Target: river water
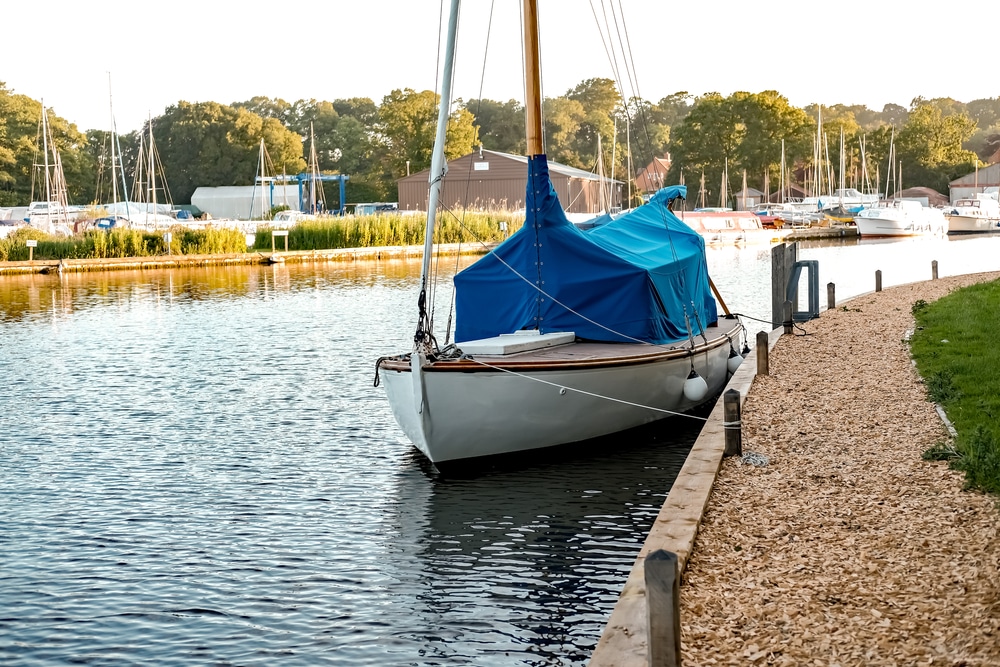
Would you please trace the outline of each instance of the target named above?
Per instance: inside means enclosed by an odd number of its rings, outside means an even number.
[[[676,419],[585,448],[562,449],[464,479],[442,479],[408,444],[393,420],[381,390],[372,387],[375,358],[407,349],[412,336],[417,262],[416,261],[0,277],[0,663],[7,665],[91,664],[96,665],[574,665],[586,663],[639,547],[699,429],[697,420]],[[838,299],[873,289],[876,268],[886,286],[930,278],[930,260],[938,259],[940,275],[1000,269],[1000,238],[802,245],[800,259],[819,259],[821,284],[836,282]],[[754,247],[710,249],[710,272],[731,309],[762,320],[770,317],[770,251]],[[747,320],[750,332],[769,327]]]

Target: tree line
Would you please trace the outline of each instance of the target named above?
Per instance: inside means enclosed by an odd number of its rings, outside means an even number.
[[[860,188],[885,178],[893,162],[902,166],[904,187],[922,185],[946,193],[948,182],[981,166],[1000,150],[1000,97],[963,103],[948,98],[914,99],[908,108],[890,103],[878,112],[859,105],[794,107],[778,92],[691,95],[681,91],[657,101],[621,98],[612,80],[594,77],[543,103],[546,149],[551,161],[593,171],[600,155],[606,173],[619,179],[669,152],[672,165],[664,183],[699,183],[704,174],[706,195],[717,200],[724,170],[732,183],[745,172],[749,186],[774,192],[782,166],[782,146],[789,181],[800,184],[813,177],[817,154],[830,161],[839,179],[841,151],[846,182]],[[197,186],[251,184],[258,173],[259,144],[263,140],[275,173],[293,175],[306,170],[313,154],[320,172],[348,174],[347,202],[395,200],[397,178],[429,168],[439,98],[434,92],[400,88],[377,103],[367,98],[287,101],[260,96],[230,104],[178,102],[134,132],[121,135],[116,143],[126,175],[133,176],[152,135],[173,203],[186,204]],[[39,175],[41,102],[9,90],[0,82],[0,206],[25,205],[33,199],[43,199]],[[103,203],[111,200],[111,131],[78,129],[75,124],[50,112],[47,120],[59,153],[71,203]],[[518,101],[458,100],[449,120],[446,154],[450,160],[478,148],[517,154],[524,153],[524,108]],[[823,134],[817,137],[821,117]]]

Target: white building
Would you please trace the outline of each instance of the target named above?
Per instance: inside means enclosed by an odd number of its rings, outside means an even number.
[[[270,183],[263,186],[236,186],[198,187],[192,195],[191,204],[216,219],[224,218],[245,220],[266,218],[273,206],[285,206],[296,211],[299,207],[299,188],[298,184],[286,185],[274,185],[272,190]]]
[[[951,203],[955,203],[958,199],[967,199],[972,198],[974,194],[983,193],[987,188],[1000,186],[1000,162],[970,173],[954,180],[949,183],[949,195]]]

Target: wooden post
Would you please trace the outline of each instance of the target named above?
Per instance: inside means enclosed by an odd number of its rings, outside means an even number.
[[[29,262],[33,262],[33,253],[34,247],[30,246],[28,247],[29,251]]]
[[[679,603],[679,582],[678,559],[675,553],[659,549],[646,556],[644,563],[644,572],[647,606],[647,626],[648,650],[647,663],[649,667],[681,667],[681,645]]]
[[[932,280],[938,280],[938,261],[933,259],[931,264],[932,272]]]
[[[275,241],[275,236],[272,232],[272,253],[276,252]]]
[[[835,284],[831,281],[827,286],[828,309],[834,309],[836,304],[835,293]]]
[[[724,394],[724,415],[725,445],[724,456],[742,456],[741,406],[740,401],[740,392],[736,389],[728,389]]]
[[[771,248],[771,256],[772,327],[776,328],[782,324],[782,310],[783,302],[788,299],[787,290],[792,268],[797,260],[798,243],[786,244],[782,243]],[[792,297],[797,299],[797,290]]]
[[[876,270],[875,275],[875,291],[878,292],[882,291],[882,274],[881,270]]]
[[[783,325],[785,334],[789,334],[793,333],[792,304],[792,302],[786,300],[783,305]]]
[[[288,246],[288,237],[287,233],[284,237],[284,248],[285,252],[288,252],[289,247]]]
[[[765,331],[759,331],[756,336],[757,368],[757,374],[765,376],[769,375],[769,334]]]

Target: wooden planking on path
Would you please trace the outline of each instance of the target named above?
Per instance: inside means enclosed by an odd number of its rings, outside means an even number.
[[[647,609],[644,576],[644,558],[658,549],[674,552],[678,558],[678,571],[682,573],[691,551],[720,466],[725,448],[724,406],[721,396],[695,442],[656,518],[623,587],[621,594],[589,662],[590,667],[645,667],[647,663]],[[755,348],[730,380],[725,389],[738,389],[742,403],[756,374]],[[768,347],[773,348],[783,330],[779,327],[768,334]]]

